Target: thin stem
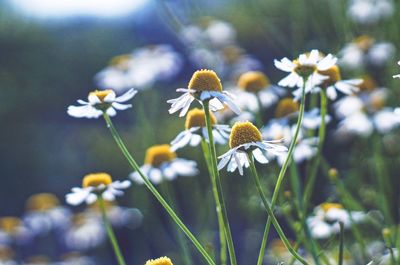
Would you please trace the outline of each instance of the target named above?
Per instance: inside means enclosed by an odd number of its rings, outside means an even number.
[[[339,222],[340,228],[340,241],[339,250],[338,265],[343,265],[344,249],[344,226],[343,222]]]
[[[320,94],[321,122],[318,134],[318,149],[315,161],[310,171],[309,177],[305,188],[303,202],[304,211],[307,212],[308,204],[311,198],[319,166],[321,160],[322,152],[326,134],[326,124],[325,119],[327,112],[327,98],[326,91],[322,88]]]
[[[217,167],[217,158],[214,140],[212,130],[212,126],[209,109],[209,101],[205,101],[203,104],[205,115],[205,119],[209,141],[208,146],[209,146],[211,167],[213,171],[212,175],[216,183],[220,207],[222,214],[224,230],[225,235],[230,259],[232,265],[237,265],[236,256],[233,241],[226,210],[223,192],[221,180],[219,174]]]
[[[119,265],[126,265],[126,263],[122,254],[115,235],[111,225],[107,216],[106,209],[104,203],[104,201],[101,195],[99,195],[97,201],[98,201],[102,216],[103,220],[108,236],[113,248],[113,250],[117,259]]]
[[[220,252],[220,257],[221,265],[226,265],[227,261],[227,248],[224,230],[223,218],[221,210],[221,208],[218,195],[217,185],[215,179],[215,177],[213,177],[213,171],[211,167],[210,157],[207,142],[202,137],[201,143],[203,152],[209,173],[210,177],[210,180],[212,184],[212,188],[214,199],[216,206],[216,210],[218,221],[219,230]]]
[[[165,200],[149,180],[143,173],[140,168],[127,149],[120,136],[116,130],[109,116],[105,113],[102,114],[112,135],[118,146],[132,168],[139,173],[145,185],[156,198],[168,213],[174,221],[185,234],[191,241],[196,248],[202,255],[209,265],[215,265],[215,263],[207,252],[197,239],[184,224],[174,211]]]
[[[279,173],[274,191],[271,202],[271,206],[272,210],[275,206],[280,190],[287,168],[292,158],[295,146],[296,146],[297,140],[300,130],[304,114],[305,104],[305,85],[306,83],[304,79],[304,84],[302,88],[302,95],[300,104],[300,108],[295,131],[293,138],[290,144],[286,159]],[[271,223],[271,219],[272,218],[268,217],[264,231],[258,259],[257,265],[261,265],[265,253],[265,249],[270,229]]]
[[[260,196],[263,202],[265,208],[268,214],[270,219],[283,243],[290,253],[300,262],[305,265],[309,265],[308,264],[296,251],[290,243],[279,224],[267,200],[263,190],[262,190],[258,174],[255,165],[253,156],[251,154],[247,154],[253,179]]]
[[[259,96],[259,93],[256,93],[255,96],[257,100],[258,108],[258,112],[256,114],[257,127],[261,128],[263,125],[263,108],[261,100]]]

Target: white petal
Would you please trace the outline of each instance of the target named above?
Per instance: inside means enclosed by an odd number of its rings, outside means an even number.
[[[135,96],[138,91],[132,88],[122,95],[114,99],[116,100],[113,101],[117,102],[122,103],[120,102],[125,102],[129,100]]]

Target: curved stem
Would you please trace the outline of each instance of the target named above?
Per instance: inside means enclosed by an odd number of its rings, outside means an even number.
[[[327,111],[327,98],[326,91],[322,88],[320,93],[321,101],[321,124],[319,128],[318,137],[318,149],[315,161],[310,171],[309,177],[305,188],[303,200],[303,206],[305,213],[307,210],[309,201],[310,201],[314,186],[319,166],[321,160],[322,152],[326,134],[326,124],[325,119]]]
[[[126,263],[122,254],[115,235],[111,225],[108,219],[104,203],[104,201],[101,195],[99,195],[97,201],[98,201],[102,216],[103,220],[108,236],[113,248],[113,250],[117,259],[119,265],[126,265]]]
[[[174,211],[165,200],[149,180],[143,173],[140,168],[127,149],[120,136],[116,130],[109,116],[105,113],[102,114],[112,135],[118,146],[129,163],[134,170],[138,172],[144,182],[145,185],[156,198],[168,213],[174,221],[190,240],[196,248],[202,255],[209,265],[215,265],[215,263],[207,252],[197,239],[184,224]]]
[[[224,231],[227,243],[229,255],[230,257],[230,261],[232,265],[237,265],[236,256],[233,241],[226,210],[223,192],[221,180],[219,174],[217,167],[217,159],[215,145],[213,136],[212,131],[212,126],[209,109],[209,101],[204,101],[203,104],[205,115],[205,119],[209,141],[208,145],[209,149],[211,166],[213,173],[212,175],[216,183],[220,206],[220,209],[222,213],[223,223],[224,227]]]
[[[212,188],[214,199],[216,206],[216,210],[218,221],[219,230],[220,252],[220,257],[221,265],[226,265],[227,261],[227,248],[225,236],[224,229],[223,219],[221,209],[218,195],[217,186],[215,179],[213,176],[213,172],[211,168],[210,161],[210,156],[208,150],[207,142],[202,137],[201,144],[202,148],[209,173],[211,182],[212,184]]]
[[[290,243],[279,224],[271,208],[261,187],[260,181],[259,178],[255,165],[253,156],[251,154],[247,154],[253,179],[255,183],[256,187],[263,202],[265,208],[269,216],[269,218],[274,226],[277,232],[283,243],[290,253],[300,262],[305,265],[309,265],[308,264],[305,259],[302,258],[296,251]]]
[[[295,131],[293,138],[290,144],[286,159],[280,171],[274,191],[273,196],[271,202],[271,208],[274,209],[279,194],[283,179],[285,175],[288,166],[292,158],[294,150],[300,130],[304,114],[305,104],[305,85],[306,83],[304,79],[304,84],[302,88],[302,95],[300,104],[300,108]],[[257,265],[261,265],[264,255],[271,224],[271,219],[272,218],[268,217],[266,225],[264,231],[261,245],[258,260]]]

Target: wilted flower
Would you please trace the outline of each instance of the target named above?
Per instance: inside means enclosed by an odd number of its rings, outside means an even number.
[[[193,75],[189,83],[188,88],[181,88],[177,89],[177,92],[183,92],[184,94],[178,98],[166,101],[171,104],[171,108],[169,109],[169,113],[171,114],[181,110],[179,116],[184,116],[187,112],[191,104],[196,98],[201,104],[205,101],[210,101],[210,109],[213,111],[219,110],[223,108],[225,104],[236,113],[239,114],[240,110],[233,101],[233,97],[228,91],[223,91],[221,82],[219,78],[215,72],[211,70],[197,70]]]
[[[261,133],[251,122],[236,122],[232,128],[229,141],[229,145],[231,149],[219,157],[221,160],[218,165],[218,169],[220,170],[228,164],[227,171],[232,172],[238,169],[240,174],[243,175],[243,167],[248,167],[249,163],[247,154],[251,153],[258,162],[263,164],[268,163],[267,157],[269,153],[280,155],[288,150],[283,146],[276,143],[281,143],[281,140],[267,141],[263,140]]]
[[[202,138],[208,141],[208,134],[205,122],[205,117],[204,110],[194,108],[187,113],[185,125],[185,130],[178,134],[176,138],[171,142],[171,150],[174,151],[187,145],[196,146],[200,143]],[[217,124],[217,120],[211,112],[210,115],[215,143],[220,144],[225,144],[229,137],[230,129],[228,125],[221,125]]]
[[[145,265],[173,265],[172,261],[167,257],[160,257],[160,258],[148,260]]]
[[[150,181],[155,184],[159,184],[164,180],[172,180],[179,176],[195,176],[198,172],[196,162],[194,161],[178,158],[175,152],[171,150],[171,147],[167,144],[162,145],[156,145],[151,147],[147,149],[145,158],[144,165],[140,168],[144,175],[148,177]],[[137,171],[130,174],[130,178],[134,181],[140,184],[145,183]]]
[[[121,190],[127,189],[131,184],[129,180],[121,181],[113,181],[110,175],[106,173],[95,173],[87,175],[83,178],[82,188],[78,187],[72,188],[72,192],[66,195],[66,200],[68,204],[74,205],[78,205],[84,202],[88,204],[92,204],[97,200],[97,196],[102,196],[103,199],[109,201],[114,201],[117,196],[121,196],[125,193]]]
[[[81,100],[77,102],[83,106],[72,106],[72,105],[68,107],[68,114],[73,117],[80,118],[98,118],[105,113],[110,116],[116,116],[116,110],[125,110],[131,107],[131,104],[120,104],[131,99],[138,91],[131,89],[119,97],[118,98],[113,90],[109,90],[95,91],[89,93],[88,98],[88,102]]]
[[[342,222],[344,224],[344,228],[348,228],[355,223],[362,222],[367,217],[364,213],[357,211],[349,211],[345,209],[341,204],[333,203],[323,203],[315,208],[313,215],[307,218],[307,224],[309,227],[312,238],[325,239],[335,234],[340,232],[340,227],[338,222]]]
[[[132,87],[140,89],[148,88],[156,82],[159,81],[165,81],[170,79],[178,74],[182,67],[182,57],[169,45],[151,45],[137,49],[130,54],[127,54],[114,57],[111,61],[109,66],[99,72],[95,77],[96,82],[100,87],[105,89],[110,87],[117,91],[121,92]]]
[[[278,85],[286,87],[302,87],[304,81],[309,82],[311,86],[320,84],[324,80],[328,78],[318,72],[325,71],[332,67],[332,66],[336,64],[337,58],[330,54],[323,58],[321,58],[318,50],[313,50],[308,54],[302,54],[296,59],[292,61],[285,57],[279,61],[274,59],[275,66],[279,69],[290,74],[279,82]]]

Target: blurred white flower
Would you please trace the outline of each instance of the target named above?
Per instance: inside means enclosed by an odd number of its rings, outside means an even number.
[[[113,181],[110,175],[106,173],[95,173],[87,175],[83,178],[82,188],[78,187],[72,188],[72,192],[66,195],[66,202],[71,205],[77,205],[81,204],[85,201],[88,205],[96,202],[98,196],[101,196],[104,200],[109,201],[114,201],[117,196],[121,196],[124,194],[123,190],[129,188],[131,184],[130,180],[120,181]]]
[[[292,61],[285,57],[279,61],[274,59],[275,66],[282,71],[290,73],[287,77],[283,78],[278,84],[279,86],[290,87],[303,87],[303,78],[305,78],[307,83],[309,83],[311,87],[318,85],[324,80],[328,78],[320,74],[317,72],[327,70],[336,64],[337,58],[330,54],[323,58],[322,59],[318,50],[312,50],[309,54],[303,53],[296,59]]]
[[[31,231],[26,227],[20,218],[10,216],[0,217],[0,245],[22,244],[26,243],[32,239],[33,235]]]
[[[117,98],[114,91],[110,90],[96,91],[90,92],[88,96],[88,102],[81,100],[77,102],[83,106],[76,106],[70,105],[67,111],[70,116],[77,118],[97,118],[104,114],[102,113],[104,112],[111,116],[116,116],[116,110],[125,110],[131,107],[131,104],[120,104],[127,101],[134,97],[137,91],[132,88],[125,93]]]
[[[240,175],[243,175],[243,168],[249,167],[248,154],[253,155],[257,162],[264,164],[268,163],[268,159],[269,153],[278,156],[287,151],[287,148],[280,144],[283,141],[279,140],[266,141],[262,139],[261,133],[251,122],[236,122],[232,128],[229,142],[230,148],[227,152],[217,158],[221,159],[218,165],[218,171],[227,166],[227,172],[233,172],[238,168]]]
[[[310,232],[312,237],[318,239],[326,239],[335,234],[340,233],[340,227],[339,222],[343,223],[345,229],[350,228],[353,224],[362,222],[366,219],[366,215],[362,212],[356,211],[349,211],[343,208],[342,204],[332,203],[323,203],[315,208],[313,214],[307,218],[307,225],[309,226]]]
[[[198,172],[197,165],[195,161],[188,160],[177,157],[175,152],[171,150],[171,147],[167,144],[159,145],[153,146],[147,149],[145,159],[144,165],[140,167],[143,174],[154,184],[158,184],[165,180],[173,180],[179,176],[191,177],[196,175]],[[143,184],[144,182],[142,178],[138,172],[132,172],[129,176],[132,180],[139,184]]]
[[[185,130],[179,133],[176,137],[171,143],[171,150],[175,151],[189,144],[191,146],[198,146],[203,138],[208,142],[208,134],[205,122],[205,118],[204,111],[197,108],[194,108],[187,113],[185,125]],[[216,144],[226,144],[228,137],[229,139],[230,127],[227,125],[221,125],[217,124],[217,120],[214,115],[210,113],[211,119],[213,136]]]
[[[130,54],[126,55],[118,56],[111,60],[111,64],[107,67],[95,75],[95,80],[99,87],[106,89],[112,89],[116,91],[124,91],[132,87],[139,89],[143,89],[151,87],[156,81],[167,81],[176,76],[181,71],[183,63],[183,60],[180,54],[175,51],[170,45],[154,45],[137,49]]]
[[[394,4],[392,0],[351,0],[349,4],[348,11],[348,16],[354,21],[361,24],[372,24],[378,22],[380,19],[389,17],[394,14],[395,8]]]

